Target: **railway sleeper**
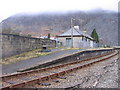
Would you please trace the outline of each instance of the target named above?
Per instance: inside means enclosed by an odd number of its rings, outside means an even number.
[[[49,76],[46,76],[41,78],[40,77],[41,81],[44,81],[49,80]]]
[[[21,88],[26,86],[26,83],[24,81],[23,83],[15,84],[16,85],[11,85],[10,88]]]
[[[54,73],[56,74],[49,75],[49,79],[52,79],[57,77],[58,76],[60,75],[58,73]]]
[[[59,73],[57,74],[59,75],[63,75],[67,72],[63,71]]]
[[[56,79],[54,80],[52,80],[52,82],[59,83],[60,81]]]
[[[46,86],[50,86],[52,84],[48,83],[38,83],[38,85]]]
[[[35,84],[38,84],[40,81],[38,78],[37,79],[31,80],[25,83],[27,87],[28,86],[31,86]]]

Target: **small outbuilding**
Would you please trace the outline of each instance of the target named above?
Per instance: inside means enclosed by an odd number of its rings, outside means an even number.
[[[62,46],[66,47],[81,48],[91,48],[89,47],[93,48],[94,47],[94,43],[95,43],[92,37],[85,33],[81,31],[80,32],[79,26],[74,26],[74,27],[63,33],[57,36],[58,41],[62,42]]]

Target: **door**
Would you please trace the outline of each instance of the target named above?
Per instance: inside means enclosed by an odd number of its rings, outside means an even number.
[[[71,38],[66,38],[66,47],[71,47]]]

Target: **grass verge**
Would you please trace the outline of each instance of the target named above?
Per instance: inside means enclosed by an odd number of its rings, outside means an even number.
[[[71,50],[75,49],[74,50],[79,48],[60,48],[60,50],[52,52],[39,52],[42,50],[40,49],[33,50],[28,52],[22,53],[18,55],[13,56],[1,59],[0,62],[0,64],[9,64],[17,62],[24,60],[27,60],[32,58],[36,58],[41,56],[45,56],[50,54],[53,53],[66,50]],[[52,49],[51,47],[50,49]],[[54,49],[55,49],[55,48],[54,47]]]
[[[1,59],[0,62],[0,64],[7,64],[14,63],[20,61],[29,59],[34,58],[41,56],[44,56],[49,54],[52,52],[40,52],[41,49],[35,49],[37,50],[33,50],[28,52],[22,53],[18,55],[13,56]]]

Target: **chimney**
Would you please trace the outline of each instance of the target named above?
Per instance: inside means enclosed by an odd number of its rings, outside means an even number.
[[[79,30],[79,26],[74,26],[75,29]]]

